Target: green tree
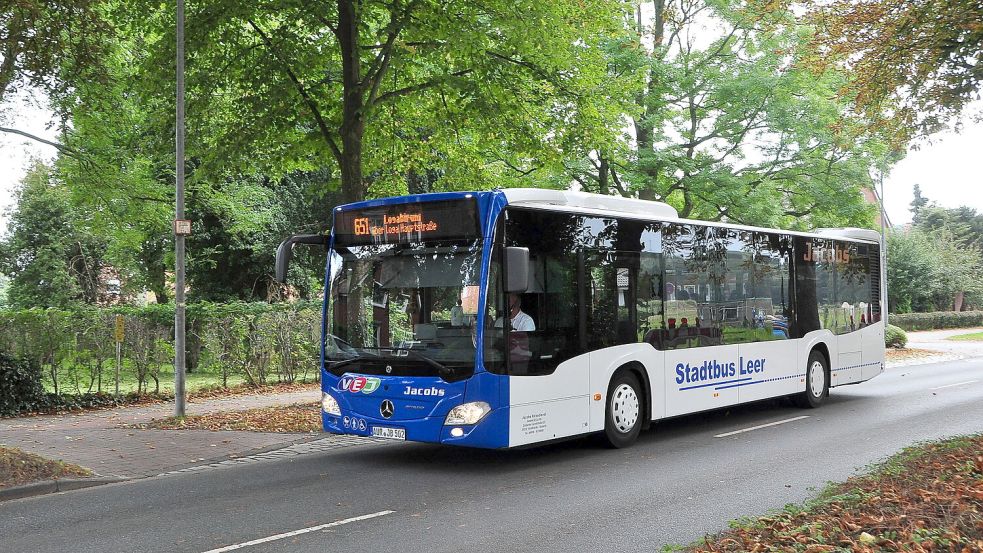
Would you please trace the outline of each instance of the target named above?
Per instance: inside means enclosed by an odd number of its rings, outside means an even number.
[[[293,233],[321,233],[330,228],[332,208],[340,202],[340,193],[324,192],[323,172],[302,173],[296,172],[275,181],[267,177],[242,177],[214,187],[209,198],[197,193],[188,213],[196,220],[196,229],[189,241],[190,262],[188,272],[192,301],[265,300],[278,295],[280,286],[274,284],[272,273],[276,248],[283,238]],[[291,282],[302,297],[309,298],[322,286],[325,258],[324,251],[311,248],[297,248],[295,262],[291,263]]]
[[[7,308],[9,304],[8,301],[9,277],[1,273],[0,274],[0,309]]]
[[[560,0],[555,2],[486,0],[450,1],[425,0],[304,2],[275,0],[260,2],[216,2],[191,7],[188,16],[189,50],[195,58],[188,68],[189,113],[195,144],[188,149],[203,162],[199,170],[215,174],[264,172],[275,178],[296,169],[315,170],[335,161],[332,178],[346,202],[405,190],[408,177],[436,172],[445,188],[496,184],[487,177],[510,170],[518,175],[554,160],[581,137],[617,129],[616,114],[606,108],[606,65],[599,45],[619,30],[626,3],[595,0]],[[147,75],[172,63],[171,6],[148,3],[123,15],[156,40],[148,45]],[[156,93],[170,94],[165,81]]]
[[[940,129],[970,101],[977,97],[983,74],[983,6],[976,0],[837,0],[819,4],[812,15],[820,30],[814,37],[824,63],[838,63],[850,69],[854,77],[849,86],[856,92],[857,104],[874,119],[890,116],[906,137],[917,132],[933,132]]]
[[[914,221],[915,220],[919,219],[921,210],[929,206],[929,199],[922,195],[920,184],[915,183],[913,187],[913,199],[910,205]]]
[[[892,231],[888,238],[888,264],[887,268],[889,303],[892,310],[899,313],[932,311],[953,309],[953,299],[961,293],[979,294],[983,269],[979,251],[959,244],[948,230],[943,229],[930,233],[917,228],[906,231]]]
[[[863,203],[859,188],[870,185],[869,169],[884,155],[886,147],[857,120],[849,118],[849,104],[836,97],[846,77],[834,71],[815,74],[802,60],[811,30],[797,23],[791,11],[770,4],[692,0],[656,0],[653,24],[644,23],[641,11],[633,24],[637,36],[635,48],[646,77],[635,95],[637,107],[632,113],[634,137],[627,137],[620,149],[599,151],[572,172],[585,189],[668,201],[685,217],[799,228],[849,225],[870,226],[873,210]],[[721,30],[717,39],[708,42],[704,27]]]
[[[0,246],[0,259],[4,273],[11,278],[7,291],[7,300],[11,306],[20,308],[35,307],[64,307],[80,301],[95,302],[99,294],[99,278],[102,267],[103,242],[94,237],[78,230],[76,216],[70,203],[66,189],[53,179],[50,168],[37,162],[29,171],[16,194],[17,203],[8,223],[8,234]]]
[[[970,207],[944,208],[931,202],[921,194],[920,187],[915,185],[915,198],[912,204],[913,224],[915,228],[945,245],[945,251],[954,250],[946,257],[945,252],[938,252],[939,262],[948,264],[950,268],[945,278],[951,277],[962,283],[950,292],[954,295],[944,303],[950,303],[952,308],[958,311],[963,309],[968,305],[979,306],[981,299],[981,288],[974,279],[960,279],[959,276],[965,272],[967,266],[971,267],[980,265],[983,248],[983,216]]]
[[[104,53],[105,41],[111,30],[100,13],[101,0],[61,0],[54,2],[38,0],[17,0],[0,4],[0,109],[21,90],[41,91],[51,98],[61,98],[84,78],[99,78],[97,68]],[[0,126],[0,132],[18,134],[57,147],[62,154],[74,155],[74,149],[63,144],[50,142],[15,128]]]
[[[139,79],[141,68],[139,61],[148,54],[143,37],[118,34],[114,43],[106,47],[106,54],[99,67],[104,79],[83,79],[74,86],[70,93],[53,102],[57,111],[70,112],[71,125],[63,131],[63,142],[72,145],[77,155],[60,155],[55,164],[56,175],[69,192],[71,204],[89,215],[83,222],[87,231],[107,238],[107,259],[119,273],[127,292],[134,293],[150,289],[161,303],[167,302],[171,294],[167,278],[168,269],[173,263],[169,256],[174,247],[169,223],[173,216],[173,112],[165,116],[169,103],[162,101],[153,102],[134,93],[132,83]]]

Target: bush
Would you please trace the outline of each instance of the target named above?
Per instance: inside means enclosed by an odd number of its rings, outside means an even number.
[[[906,332],[902,329],[896,326],[888,324],[885,333],[885,346],[887,347],[904,348],[908,341]]]
[[[47,404],[47,395],[42,384],[40,367],[26,359],[13,357],[0,352],[0,416],[11,416],[21,412],[38,410]]]
[[[953,328],[967,328],[983,326],[983,311],[965,311],[961,312],[948,311],[944,312],[911,313],[901,314],[892,314],[889,319],[891,323],[907,331],[942,329]]]

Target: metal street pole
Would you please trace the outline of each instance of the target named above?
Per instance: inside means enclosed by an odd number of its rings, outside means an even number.
[[[184,221],[185,141],[185,89],[184,72],[185,68],[184,41],[184,0],[177,0],[177,48],[176,61],[177,67],[176,114],[176,195],[174,231],[175,235],[176,279],[175,302],[175,352],[174,367],[175,389],[175,416],[181,417],[185,415],[185,241],[185,232],[178,230],[178,221]]]
[[[881,286],[882,318],[886,327],[888,323],[888,316],[887,271],[887,253],[886,230],[886,221],[887,217],[884,196],[883,168],[880,172],[880,193],[881,223],[881,257],[880,261],[882,282]]]

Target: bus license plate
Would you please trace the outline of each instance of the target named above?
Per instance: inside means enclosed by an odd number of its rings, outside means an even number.
[[[372,427],[372,436],[386,439],[405,440],[406,438],[405,433],[405,429],[399,428],[377,427]]]

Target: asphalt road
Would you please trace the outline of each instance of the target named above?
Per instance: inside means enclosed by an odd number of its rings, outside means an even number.
[[[828,481],[843,480],[859,469],[917,441],[983,431],[983,359],[893,369],[867,383],[834,389],[829,402],[819,410],[802,410],[780,400],[662,422],[646,432],[632,449],[607,450],[586,439],[522,451],[463,450],[419,444],[376,444],[191,473],[159,477],[0,504],[0,551],[146,552],[159,551],[202,552],[339,521],[336,525],[237,549],[241,551],[325,552],[330,551],[385,553],[408,551],[658,551],[664,544],[684,544],[727,527],[727,521],[808,499]],[[809,417],[722,437],[718,435],[803,416]],[[366,514],[375,518],[346,521]]]

